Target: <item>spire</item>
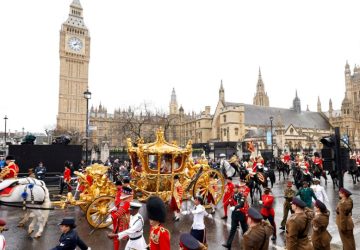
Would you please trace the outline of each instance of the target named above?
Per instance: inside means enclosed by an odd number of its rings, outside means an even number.
[[[80,1],[81,0],[73,0],[72,4],[69,6],[80,9],[82,10],[82,7]]]
[[[177,102],[176,97],[176,93],[174,88],[173,87],[171,97],[171,101],[172,103],[176,103]]]
[[[259,67],[258,81],[257,86],[257,92],[265,92],[264,87],[264,86],[261,73],[261,68]]]
[[[221,79],[221,82],[219,92],[219,101],[225,102],[225,96],[224,91],[223,82]]]
[[[253,105],[263,106],[268,107],[269,105],[269,99],[266,92],[265,91],[265,87],[262,78],[261,69],[259,66],[258,80],[256,88],[256,92],[254,97],[253,100]]]
[[[293,101],[293,108],[297,113],[301,113],[301,102],[298,96],[297,91],[296,89],[295,97]]]
[[[319,97],[318,95],[317,108],[317,112],[322,112],[321,107],[321,102]]]

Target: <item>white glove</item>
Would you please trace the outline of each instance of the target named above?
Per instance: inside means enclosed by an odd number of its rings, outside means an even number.
[[[88,246],[87,250],[91,250],[90,246],[89,248]]]
[[[261,206],[263,203],[263,201],[260,200],[259,203]]]
[[[235,210],[235,206],[231,206],[230,209],[230,211],[234,211]]]
[[[184,215],[190,214],[190,211],[185,211],[187,210],[183,211],[182,210],[181,214]]]
[[[209,214],[206,216],[210,219],[213,219],[213,216],[210,214]]]
[[[116,211],[117,209],[115,205],[113,208],[112,206],[112,208],[107,211],[109,212]]]

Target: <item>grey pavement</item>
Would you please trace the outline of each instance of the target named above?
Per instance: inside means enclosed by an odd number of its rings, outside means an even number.
[[[35,250],[50,249],[57,245],[60,234],[57,224],[64,216],[75,216],[78,225],[77,229],[80,236],[93,250],[112,249],[112,242],[106,236],[110,229],[105,229],[97,230],[89,237],[89,233],[92,229],[88,224],[84,215],[80,209],[76,207],[69,208],[65,210],[57,210],[51,211],[47,225],[41,238],[37,239],[33,238],[34,233],[29,237],[25,229],[16,226],[23,213],[21,209],[12,208],[1,206],[0,211],[0,217],[5,218],[8,224],[9,231],[4,232],[7,244],[7,250],[20,250],[24,249],[29,250]],[[213,219],[205,219],[209,249],[223,249],[220,244],[225,243],[230,230],[230,218],[225,221],[220,218],[223,216],[223,210],[221,204],[219,204]],[[278,230],[282,219],[283,189],[287,182],[281,179],[281,181],[276,183],[273,189],[273,193],[275,197],[275,208],[276,214],[275,219],[277,226],[277,241],[270,244],[270,249],[284,249],[285,241],[285,235],[283,231]],[[169,211],[165,225],[171,233],[171,245],[172,249],[178,249],[178,242],[181,233],[190,231],[192,220],[192,215],[182,216],[180,222],[173,222],[172,215]],[[357,245],[357,249],[360,249],[360,208],[360,183],[353,185],[349,175],[345,174],[344,186],[353,192],[354,207],[353,212],[353,218],[355,225],[355,238]],[[332,249],[342,249],[342,246],[335,222],[335,215],[334,211],[338,200],[338,191],[333,190],[332,183],[328,180],[328,184],[325,188],[330,200],[331,219],[328,229],[333,238],[332,241]],[[147,242],[150,230],[144,205],[140,212],[144,216],[145,222],[144,235]],[[240,229],[233,242],[233,249],[241,249],[241,242],[242,238]],[[183,209],[190,208],[191,202],[183,202]],[[322,178],[322,186],[325,181]],[[253,206],[259,207],[257,203]]]

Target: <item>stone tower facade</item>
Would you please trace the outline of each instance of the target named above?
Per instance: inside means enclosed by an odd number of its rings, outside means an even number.
[[[179,114],[178,105],[176,96],[175,89],[173,88],[171,96],[171,100],[169,106],[169,111],[170,115],[172,115]]]
[[[60,46],[59,50],[60,56],[60,70],[59,93],[59,100],[57,120],[57,129],[63,131],[75,131],[81,134],[85,133],[86,121],[86,100],[83,93],[88,89],[88,71],[90,55],[90,39],[89,32],[84,23],[83,16],[83,9],[79,0],[74,0],[71,4],[68,19],[62,24],[60,32]]]
[[[293,108],[297,113],[301,113],[301,102],[299,97],[298,96],[297,91],[296,89],[295,99],[294,97],[293,104]]]
[[[268,107],[269,107],[269,99],[265,90],[264,84],[262,79],[260,67],[259,69],[259,73],[257,85],[256,89],[256,93],[253,99],[253,105]]]

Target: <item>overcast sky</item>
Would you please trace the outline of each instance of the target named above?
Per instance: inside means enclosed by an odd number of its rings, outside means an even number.
[[[290,108],[297,88],[303,111],[308,103],[310,110],[316,111],[317,97],[320,96],[323,110],[327,110],[330,97],[336,110],[340,108],[345,89],[344,76],[344,67],[347,59],[353,71],[354,64],[360,64],[360,34],[358,30],[360,18],[360,1],[287,1],[237,1],[188,0],[174,1],[143,0],[133,1],[111,0],[81,0],[85,23],[90,30],[91,40],[91,53],[89,75],[89,87],[92,94],[91,104],[97,105],[101,102],[112,113],[114,108],[138,105],[144,101],[149,102],[155,107],[168,110],[172,87],[176,89],[178,103],[183,105],[186,112],[203,110],[204,106],[210,105],[213,113],[218,99],[218,89],[222,78],[224,84],[226,101],[252,103],[260,65],[266,90],[270,99],[270,106]],[[0,83],[2,96],[0,104],[0,117],[8,116],[8,128],[12,131],[19,130],[43,132],[45,127],[55,125],[58,106],[59,62],[59,33],[62,23],[66,21],[72,0],[18,0],[14,1],[0,1],[0,25],[1,29],[0,50]],[[0,125],[0,131],[4,131],[4,125]]]

